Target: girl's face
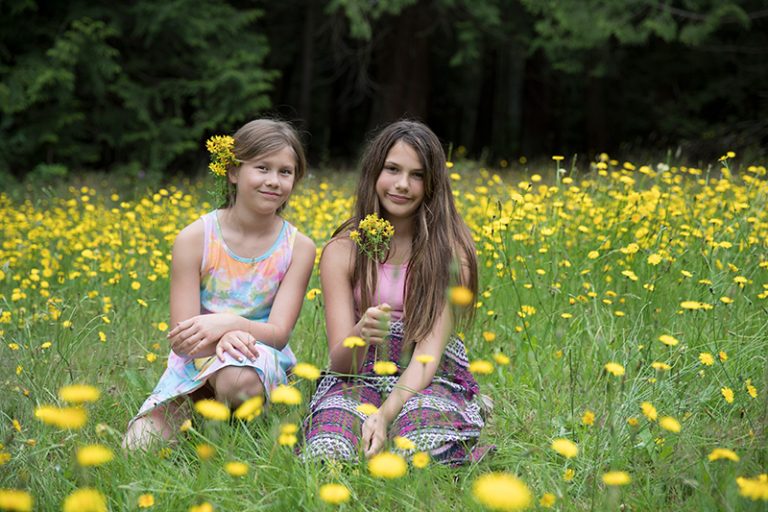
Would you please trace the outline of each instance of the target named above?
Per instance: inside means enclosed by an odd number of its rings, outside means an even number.
[[[419,156],[412,146],[400,140],[394,144],[388,153],[383,167],[376,182],[376,192],[385,215],[391,218],[408,218],[415,214],[424,199],[424,168]]]
[[[243,162],[237,170],[229,176],[230,181],[237,185],[237,203],[241,203],[258,213],[267,214],[273,214],[288,200],[294,184],[297,161],[292,148],[285,146],[280,149],[271,153],[263,154]]]

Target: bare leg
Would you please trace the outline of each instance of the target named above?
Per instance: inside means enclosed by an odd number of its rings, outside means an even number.
[[[209,377],[208,381],[213,388],[217,400],[235,408],[245,401],[256,396],[264,396],[264,386],[258,374],[254,369],[247,367],[228,366],[219,370]]]
[[[175,400],[154,409],[146,415],[139,418],[131,424],[123,439],[122,448],[130,450],[140,449],[145,450],[153,441],[162,440],[169,440],[174,436],[181,422],[181,416],[180,412],[181,400]]]

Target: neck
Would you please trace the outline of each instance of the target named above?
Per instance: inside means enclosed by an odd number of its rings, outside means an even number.
[[[388,216],[383,217],[390,222],[394,229],[394,240],[406,240],[410,243],[413,237],[414,229],[414,225],[416,221],[416,217],[414,216],[407,218],[392,218]]]
[[[227,222],[231,228],[239,232],[246,233],[258,233],[256,234],[269,233],[273,228],[274,224],[278,217],[276,212],[270,215],[256,214],[243,207],[238,207],[238,203],[224,211]]]

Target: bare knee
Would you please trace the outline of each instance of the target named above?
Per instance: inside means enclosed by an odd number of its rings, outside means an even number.
[[[241,367],[224,367],[212,376],[211,383],[214,389],[217,400],[227,403],[233,406],[237,406],[246,400],[255,396],[264,394],[264,386],[257,372],[251,368]]]

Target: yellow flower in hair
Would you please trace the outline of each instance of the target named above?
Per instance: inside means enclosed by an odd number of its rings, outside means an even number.
[[[227,172],[228,168],[236,166],[238,162],[233,152],[234,144],[234,138],[230,136],[217,136],[210,137],[206,143],[206,147],[211,156],[211,162],[208,167],[212,173],[217,176],[225,176]]]

